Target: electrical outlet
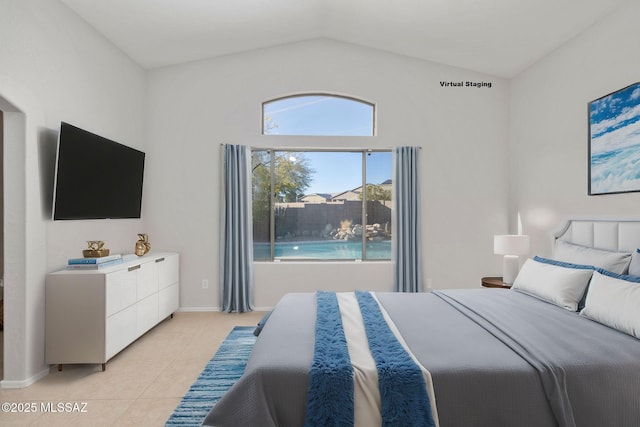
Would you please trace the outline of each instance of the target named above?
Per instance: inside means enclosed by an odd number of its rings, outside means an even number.
[[[207,289],[209,287],[209,283],[208,279],[203,279],[202,282],[202,287],[203,289]]]

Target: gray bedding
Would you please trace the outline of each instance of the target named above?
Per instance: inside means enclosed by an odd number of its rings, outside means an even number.
[[[456,290],[426,294],[377,293],[378,298],[392,318],[412,351],[432,375],[441,427],[498,426],[540,427],[549,426],[640,426],[640,342],[634,338],[522,293],[495,289],[473,290]],[[214,407],[202,424],[208,426],[302,426],[304,420],[308,370],[313,356],[315,312],[315,294],[287,294],[278,304],[258,338],[244,375]]]

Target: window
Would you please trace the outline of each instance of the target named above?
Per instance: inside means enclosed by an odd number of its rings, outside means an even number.
[[[391,258],[391,214],[392,210],[391,189],[392,155],[390,151],[355,150],[351,151],[307,151],[253,150],[252,157],[254,260],[387,260]]]
[[[305,135],[328,136],[374,136],[374,105],[369,103],[351,98],[325,94],[316,94],[312,95],[300,95],[276,99],[263,104],[263,135]]]
[[[287,150],[253,150],[252,156],[254,260],[387,260],[391,258],[391,191],[392,155],[390,150],[376,150],[356,149],[334,150],[291,149]],[[276,99],[263,104],[263,135],[311,135],[329,138],[374,135],[374,105],[356,99],[323,94],[310,94]],[[335,145],[335,139],[325,145]]]

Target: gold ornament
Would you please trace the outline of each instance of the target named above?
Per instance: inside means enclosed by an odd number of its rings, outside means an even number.
[[[101,257],[109,255],[109,249],[104,248],[104,241],[87,241],[88,249],[82,251],[85,258],[90,257]]]
[[[138,256],[142,256],[146,254],[150,251],[151,247],[151,244],[149,243],[147,234],[140,233],[138,234],[139,238],[137,242],[136,240],[135,247],[135,254]]]

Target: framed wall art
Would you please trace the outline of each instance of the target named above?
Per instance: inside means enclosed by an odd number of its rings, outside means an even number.
[[[597,195],[640,191],[640,81],[588,103],[589,119],[589,172],[588,195]]]

